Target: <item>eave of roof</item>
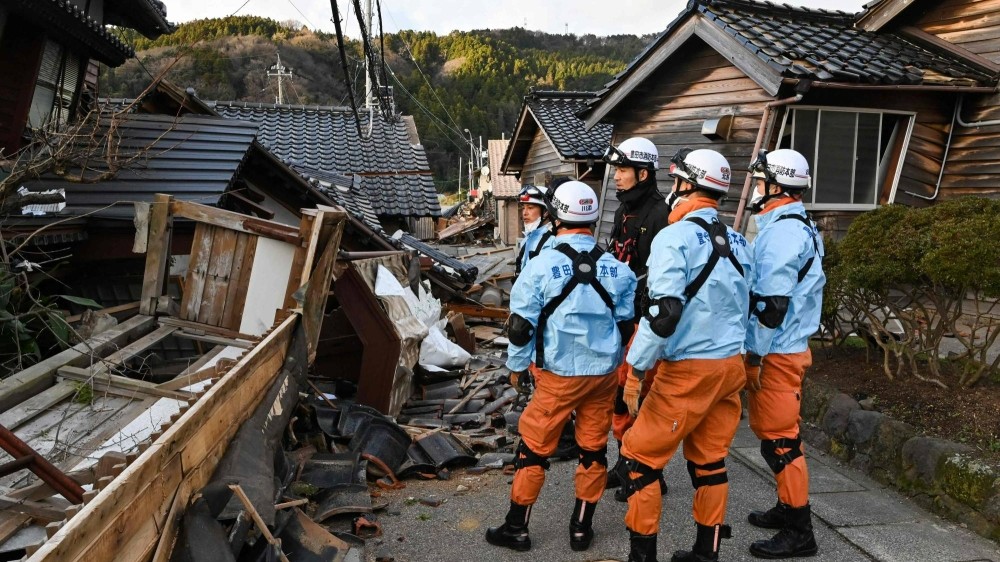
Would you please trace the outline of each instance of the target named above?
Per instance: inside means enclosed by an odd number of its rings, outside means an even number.
[[[99,22],[87,15],[84,10],[74,4],[65,0],[3,0],[3,3],[22,16],[47,30],[58,30],[64,32],[55,39],[88,53],[95,59],[112,67],[118,67],[134,55],[134,50],[122,42]]]

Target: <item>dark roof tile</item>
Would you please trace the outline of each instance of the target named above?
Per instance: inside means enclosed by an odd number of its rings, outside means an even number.
[[[542,129],[555,146],[562,158],[580,160],[601,158],[611,141],[612,125],[599,124],[589,130],[585,129],[584,122],[578,115],[597,94],[589,92],[534,91],[524,97],[524,102]]]

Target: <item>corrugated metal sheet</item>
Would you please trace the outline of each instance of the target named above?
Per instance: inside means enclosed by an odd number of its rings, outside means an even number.
[[[62,187],[66,190],[67,206],[61,215],[77,215],[93,212],[98,217],[131,218],[134,212],[132,203],[136,201],[150,202],[156,193],[168,193],[179,199],[214,205],[234,180],[246,156],[257,131],[257,124],[214,117],[188,115],[175,118],[170,116],[138,114],[117,117],[111,145],[119,151],[117,162],[126,166],[109,179],[94,183],[80,183],[68,181],[64,177],[52,176],[24,184],[33,192]],[[100,154],[95,154],[87,161],[90,175],[108,170],[108,160]],[[95,132],[99,135],[106,135],[111,121],[103,117]],[[79,170],[70,170],[68,175],[79,174]]]

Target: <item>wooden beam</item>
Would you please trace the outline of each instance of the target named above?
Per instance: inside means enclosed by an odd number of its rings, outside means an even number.
[[[904,9],[915,1],[913,0],[887,0],[878,5],[865,13],[855,23],[856,27],[860,28],[868,32],[876,32],[889,22]]]
[[[161,325],[166,326],[173,326],[183,329],[189,334],[211,334],[220,336],[224,338],[239,339],[250,341],[257,341],[260,337],[241,333],[237,331],[224,328],[171,317],[160,317],[158,320]]]
[[[162,293],[167,274],[167,264],[170,256],[171,244],[172,219],[170,215],[170,203],[173,197],[163,194],[156,194],[150,211],[149,234],[146,255],[146,261],[140,303],[140,313],[149,316],[155,315],[157,299]]]
[[[0,382],[0,411],[7,411],[19,403],[41,392],[55,383],[55,374],[58,368],[66,365],[79,366],[88,364],[95,360],[98,355],[106,352],[110,349],[121,346],[124,342],[155,325],[155,319],[149,316],[137,315],[102,333],[42,361],[7,378]]]
[[[179,331],[174,333],[175,337],[219,345],[235,347],[245,349],[249,349],[254,346],[252,341],[239,340],[225,337],[206,334],[198,334],[187,332],[186,330],[174,328]]]
[[[506,320],[510,313],[508,309],[487,307],[473,305],[448,303],[443,306],[446,311],[460,313],[466,316],[500,319]]]
[[[0,414],[0,424],[12,431],[51,409],[55,406],[73,395],[76,391],[76,385],[63,380]]]
[[[972,52],[959,45],[943,39],[914,26],[904,26],[898,30],[904,35],[926,47],[930,47],[934,50],[944,51],[963,60],[968,64],[977,68],[989,74],[997,74],[1000,70],[1000,66],[988,59]]]
[[[0,496],[0,509],[5,509],[29,515],[36,519],[39,519],[45,522],[62,521],[66,517],[65,512],[65,508],[69,506],[68,502],[63,501],[61,506],[45,503],[22,499],[13,498],[9,496]]]
[[[185,218],[199,222],[274,239],[297,245],[302,243],[298,229],[278,222],[261,219],[225,210],[189,202],[175,200],[170,203],[170,210],[173,216],[179,218]]]
[[[211,367],[205,367],[208,363],[222,352],[226,348],[223,346],[216,346],[192,364],[173,379],[158,385],[160,388],[168,390],[179,390],[183,388],[216,376],[219,371],[214,363]]]
[[[94,373],[104,372],[109,370],[114,366],[122,365],[128,360],[145,351],[162,340],[168,337],[175,332],[179,328],[172,326],[160,326],[160,327],[104,358],[98,363],[94,365],[91,369]]]
[[[184,402],[193,397],[191,393],[180,391],[165,390],[152,383],[111,374],[95,373],[87,369],[66,366],[58,369],[58,375],[69,380],[87,383],[98,389],[129,397],[139,394],[177,400]]]
[[[31,557],[31,561],[97,561],[112,560],[124,562],[147,560],[152,557],[178,491],[187,496],[179,499],[185,506],[191,493],[205,484],[238,428],[251,414],[280,370],[298,318],[294,313],[269,332],[257,346],[246,354],[199,400],[118,477],[105,488]]]
[[[137,302],[128,303],[95,311],[95,313],[101,313],[111,315],[113,315],[138,309],[140,305],[140,301],[135,301]],[[66,316],[65,321],[68,323],[72,323],[80,321],[83,315],[81,314]]]

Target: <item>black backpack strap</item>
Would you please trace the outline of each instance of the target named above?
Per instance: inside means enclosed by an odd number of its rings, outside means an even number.
[[[580,284],[588,284],[592,286],[610,310],[614,311],[614,303],[609,293],[597,279],[597,261],[605,251],[596,246],[589,251],[582,254],[567,244],[563,242],[554,248],[569,258],[573,263],[573,274],[560,293],[545,305],[540,312],[536,332],[536,348],[535,365],[539,368],[544,368],[544,333],[548,319],[551,315],[568,297]]]
[[[819,246],[814,232],[812,238],[814,253],[806,262],[802,268],[798,272],[798,282],[802,282],[807,275],[816,257],[819,253]],[[793,219],[801,222],[811,229],[811,230],[815,228],[814,224],[807,218],[797,214],[786,214],[777,218],[776,221]]]
[[[745,275],[742,266],[732,252],[729,242],[728,232],[723,224],[717,221],[710,223],[699,217],[689,217],[684,220],[695,223],[708,233],[709,239],[713,247],[713,251],[704,267],[698,275],[685,289],[684,294],[687,300],[692,299],[708,279],[715,267],[722,257],[728,258],[741,276]]]
[[[538,256],[547,240],[555,235],[551,229],[542,234],[536,247],[528,253],[529,260],[534,258]]]

